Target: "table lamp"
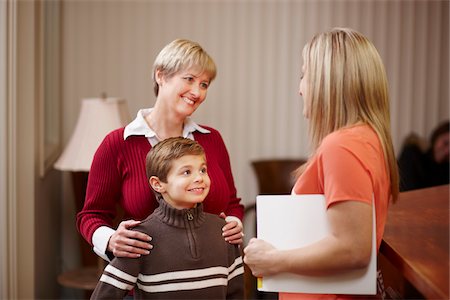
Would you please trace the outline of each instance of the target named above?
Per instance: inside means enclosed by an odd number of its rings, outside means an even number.
[[[130,118],[126,100],[107,96],[100,98],[86,98],[82,100],[81,110],[76,125],[75,129],[67,145],[64,149],[61,155],[55,163],[54,168],[58,170],[71,172],[74,195],[77,213],[83,208],[86,192],[87,180],[91,164],[95,153],[98,147],[106,135],[113,130],[128,125]],[[74,288],[89,290],[93,289],[91,285],[98,281],[98,257],[93,252],[92,248],[84,239],[80,237],[80,246],[82,267],[76,270],[65,272],[58,277],[58,280],[62,285]]]

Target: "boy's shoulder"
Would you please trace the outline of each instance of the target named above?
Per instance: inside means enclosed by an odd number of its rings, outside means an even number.
[[[206,212],[204,212],[206,220],[211,223],[223,226],[224,225],[226,224],[225,220],[219,216],[218,215]]]
[[[156,223],[159,223],[157,218],[155,217],[153,213],[149,215],[145,218],[145,219],[141,221],[141,223],[131,229],[133,230],[142,231],[140,232],[148,233],[149,229],[153,227]]]

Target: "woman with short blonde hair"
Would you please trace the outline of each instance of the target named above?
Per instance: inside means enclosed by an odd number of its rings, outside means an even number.
[[[145,217],[153,212],[158,205],[156,197],[148,186],[145,165],[146,155],[152,147],[161,141],[173,137],[183,137],[197,141],[204,148],[209,164],[209,173],[213,187],[204,201],[204,207],[206,212],[222,216],[228,222],[223,228],[223,236],[226,241],[233,244],[242,244],[243,228],[241,220],[243,216],[243,205],[237,195],[227,149],[220,133],[212,127],[195,123],[190,117],[206,99],[208,88],[216,76],[216,65],[208,53],[196,42],[184,39],[176,39],[165,46],[156,57],[153,70],[153,78],[156,101],[154,107],[139,110],[135,119],[125,127],[113,131],[107,135],[97,150],[90,171],[84,207],[77,217],[77,227],[81,234],[93,247],[97,254],[107,260],[117,257],[137,258],[151,253],[153,242],[150,235],[133,230]],[[114,220],[117,215],[116,206],[121,207],[125,214],[117,228],[114,228]]]

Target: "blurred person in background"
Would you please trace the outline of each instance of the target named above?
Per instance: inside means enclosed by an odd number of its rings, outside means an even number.
[[[449,121],[447,120],[439,124],[433,131],[431,135],[428,148],[425,144],[428,144],[415,134],[412,134],[406,138],[400,155],[398,160],[400,175],[400,191],[406,191],[447,184],[449,184]]]

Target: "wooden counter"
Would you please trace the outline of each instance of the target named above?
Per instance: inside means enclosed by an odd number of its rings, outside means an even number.
[[[427,299],[449,299],[449,209],[449,185],[440,186],[401,193],[398,202],[390,205],[386,227],[380,251],[399,272]]]

